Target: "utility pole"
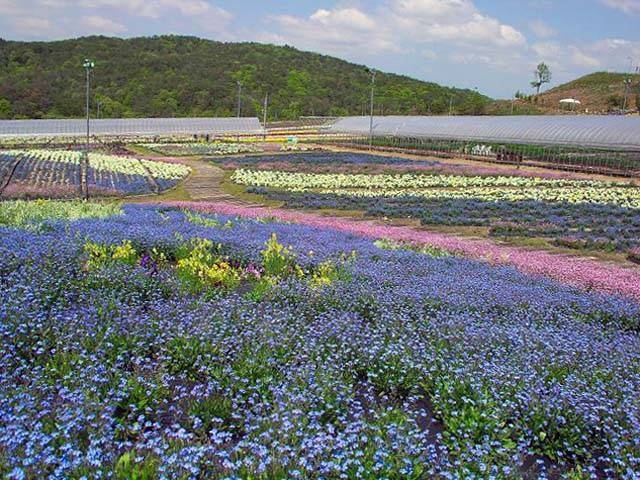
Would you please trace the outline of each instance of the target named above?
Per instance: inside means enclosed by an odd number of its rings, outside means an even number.
[[[268,91],[265,96],[263,108],[263,123],[264,135],[264,139],[266,142],[267,128],[267,122],[268,102],[269,96]]]
[[[369,149],[372,150],[373,146],[373,132],[374,110],[374,99],[375,79],[376,71],[372,69],[370,70],[371,78],[370,104],[370,120],[369,143]]]
[[[237,107],[237,117],[240,118],[241,116],[241,103],[242,87],[242,83],[239,81],[237,81],[238,90]]]
[[[627,105],[630,88],[632,83],[632,79],[627,77],[624,81],[625,87],[624,98],[622,111],[624,112],[622,113],[626,112]]]
[[[453,96],[450,97],[449,106],[449,116],[452,116],[453,108]]]

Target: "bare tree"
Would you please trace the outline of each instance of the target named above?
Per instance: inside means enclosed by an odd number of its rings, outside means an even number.
[[[531,86],[536,89],[536,95],[539,95],[542,85],[551,81],[552,74],[550,68],[544,62],[539,64],[534,72],[534,79],[531,83]]]

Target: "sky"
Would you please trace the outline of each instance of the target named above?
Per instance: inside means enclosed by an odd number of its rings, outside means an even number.
[[[169,34],[191,35],[222,41],[253,41],[285,45],[335,56],[384,71],[408,75],[420,79],[463,88],[474,88],[494,98],[511,98],[517,90],[530,93],[535,65],[544,61],[550,66],[553,74],[550,87],[594,71],[629,71],[640,66],[640,0],[315,0],[233,0],[0,0],[0,37],[11,40],[55,40],[94,34],[123,37]]]

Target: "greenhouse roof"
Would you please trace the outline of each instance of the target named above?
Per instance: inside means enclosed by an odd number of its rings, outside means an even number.
[[[92,119],[90,125],[91,135],[118,136],[138,135],[205,134],[248,134],[263,133],[263,128],[257,118],[140,118],[138,119]],[[0,120],[0,136],[79,136],[86,135],[86,119],[53,119],[51,120]]]
[[[532,144],[582,146],[627,149],[640,149],[640,117],[618,116],[578,116],[569,116],[438,116],[426,117],[394,116],[374,117],[374,135],[386,135],[443,139]],[[369,117],[344,117],[328,128],[329,132],[352,134],[369,134]]]

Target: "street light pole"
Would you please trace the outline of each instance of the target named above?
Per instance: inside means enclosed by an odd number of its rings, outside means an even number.
[[[95,63],[89,59],[85,59],[83,65],[86,71],[86,148],[87,152],[89,151],[90,133],[90,74],[91,70],[95,67]]]
[[[85,59],[83,65],[86,71],[86,147],[85,151],[83,180],[81,180],[81,184],[84,184],[84,196],[87,201],[89,197],[89,194],[87,180],[87,174],[89,166],[90,131],[90,72],[95,67],[95,63],[89,59]]]
[[[369,149],[372,150],[373,146],[373,132],[374,110],[374,100],[375,78],[376,73],[374,69],[370,70],[371,78],[370,104],[370,118],[369,141]]]
[[[238,90],[237,107],[237,117],[240,118],[241,114],[241,103],[242,87],[242,83],[239,81],[237,81]]]

